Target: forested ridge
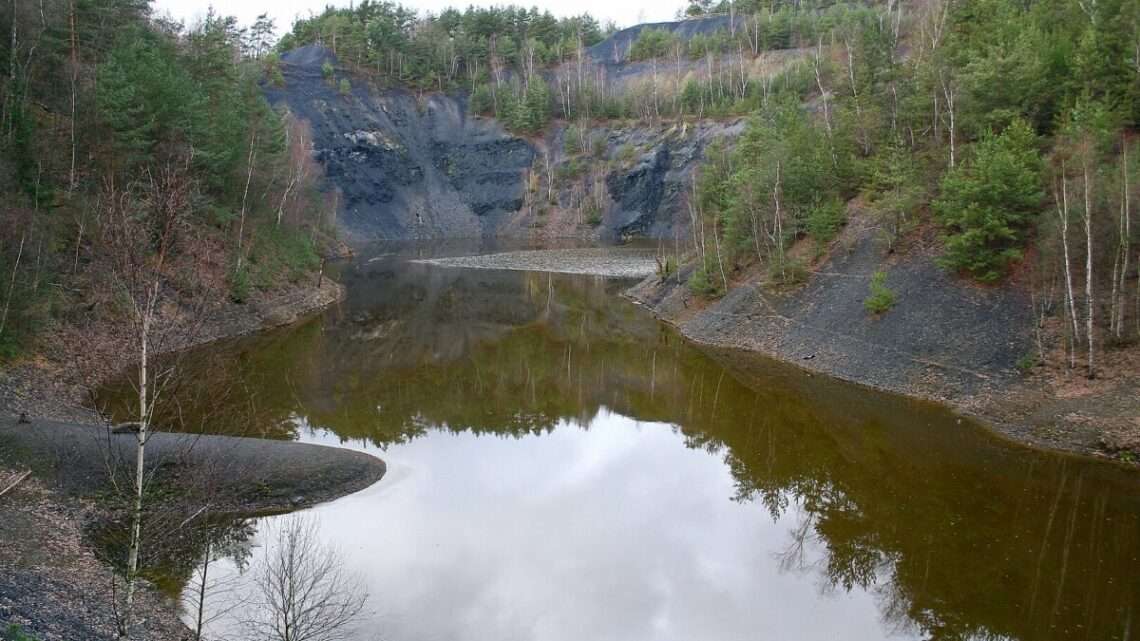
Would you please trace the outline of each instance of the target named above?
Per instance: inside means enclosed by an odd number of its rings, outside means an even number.
[[[1077,1],[942,0],[841,3],[826,1],[693,3],[683,10],[689,16],[727,16],[720,29],[679,38],[676,26],[643,28],[625,50],[590,55],[603,34],[588,17],[558,20],[547,14],[517,8],[452,10],[421,17],[390,3],[365,2],[352,9],[332,9],[297,22],[281,44],[321,43],[334,49],[344,64],[388,83],[469,93],[471,111],[497,117],[511,130],[538,134],[554,120],[571,121],[575,137],[607,123],[687,121],[701,118],[748,117],[747,131],[737,142],[707,149],[707,164],[691,188],[693,243],[701,265],[689,283],[702,296],[722,295],[735,271],[757,262],[767,265],[773,283],[793,284],[804,278],[813,261],[788,252],[797,241],[815,242],[819,257],[843,226],[851,201],[874,217],[892,253],[913,234],[935,229],[943,242],[941,265],[981,284],[1003,282],[1016,270],[1031,289],[1040,320],[1061,318],[1070,366],[1080,357],[1093,377],[1098,346],[1132,343],[1140,332],[1136,240],[1131,211],[1137,177],[1135,129],[1140,112],[1140,4],[1133,0]],[[881,287],[867,309],[882,314],[895,302]],[[614,62],[638,69],[630,78],[615,79]],[[570,153],[589,151],[597,141],[581,140]]]
[[[1095,1],[928,0],[923,2],[695,2],[678,12],[694,18],[720,17],[719,28],[681,37],[675,26],[645,27],[622,49],[604,50],[617,28],[585,15],[568,18],[514,6],[421,13],[394,3],[368,1],[299,18],[276,44],[269,20],[244,28],[216,14],[188,28],[151,17],[145,1],[16,3],[6,11],[4,110],[4,190],[14,196],[3,240],[3,270],[9,279],[0,339],[8,351],[43,318],[66,310],[51,289],[99,260],[102,211],[127,204],[141,212],[159,199],[158,169],[177,177],[197,238],[224,256],[226,287],[238,301],[254,286],[269,287],[277,273],[311,266],[316,232],[329,226],[334,207],[312,189],[316,167],[307,166],[303,126],[266,107],[257,85],[283,82],[279,53],[309,43],[333,49],[342,69],[379,86],[467,94],[471,111],[496,117],[513,131],[538,136],[556,121],[573,125],[568,155],[589,154],[600,141],[583,139],[606,124],[682,122],[712,118],[748,118],[740,140],[711,146],[689,196],[690,243],[699,264],[689,286],[710,298],[724,293],[735,273],[759,262],[776,286],[801,281],[843,227],[853,203],[875,218],[889,252],[906,248],[907,238],[932,230],[941,238],[943,267],[982,283],[1005,282],[1015,271],[1031,290],[1040,317],[1060,318],[1071,366],[1080,357],[1094,376],[1098,346],[1131,343],[1138,335],[1136,231],[1132,223],[1140,67],[1140,4],[1133,0]],[[871,312],[886,313],[895,302],[881,281]],[[812,242],[815,258],[793,247]]]
[[[129,318],[123,295],[144,268],[163,273],[163,296],[182,303],[211,298],[241,302],[261,291],[270,291],[316,268],[318,248],[332,237],[332,211],[314,187],[317,173],[305,147],[305,126],[269,108],[259,87],[275,39],[273,23],[266,18],[246,27],[215,13],[189,27],[156,17],[146,0],[19,0],[0,9],[5,37],[0,52],[4,67],[0,180],[4,203],[0,233],[0,272],[4,273],[0,302],[0,357],[9,358],[27,349],[29,338],[53,321]]]

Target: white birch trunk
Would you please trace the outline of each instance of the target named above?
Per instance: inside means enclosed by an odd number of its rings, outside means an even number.
[[[1088,352],[1088,378],[1092,379],[1096,377],[1095,362],[1094,312],[1095,304],[1093,286],[1093,251],[1092,218],[1089,167],[1087,160],[1083,169],[1085,216],[1086,248],[1086,293],[1087,311],[1086,315]]]

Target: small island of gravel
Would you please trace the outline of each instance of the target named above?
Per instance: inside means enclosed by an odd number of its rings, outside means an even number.
[[[428,259],[412,261],[446,267],[545,272],[602,276],[620,278],[643,278],[656,272],[657,267],[652,250],[602,247],[600,248],[524,250],[481,255]]]

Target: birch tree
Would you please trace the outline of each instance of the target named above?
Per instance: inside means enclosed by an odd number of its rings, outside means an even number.
[[[122,605],[116,604],[120,639],[129,637],[133,622],[134,601],[139,574],[145,494],[147,481],[146,447],[152,432],[152,419],[163,387],[169,380],[168,373],[157,373],[154,368],[154,355],[164,347],[160,313],[171,285],[171,263],[191,209],[193,186],[189,173],[190,161],[189,156],[173,160],[157,168],[144,170],[141,176],[122,190],[109,186],[105,195],[104,232],[111,261],[110,284],[113,292],[126,303],[134,342],[134,359],[138,374],[137,403],[134,414],[136,440],[124,598]]]
[[[1085,238],[1084,292],[1085,300],[1085,335],[1087,351],[1087,376],[1091,379],[1097,376],[1097,310],[1096,237],[1101,205],[1103,198],[1099,191],[1100,168],[1114,128],[1112,114],[1106,104],[1083,96],[1067,114],[1062,128],[1058,153],[1069,155],[1077,173],[1076,179],[1081,196],[1080,204]]]

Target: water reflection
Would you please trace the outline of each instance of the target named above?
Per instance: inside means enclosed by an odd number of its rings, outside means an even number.
[[[384,447],[390,475],[367,491],[318,508],[327,538],[340,544],[372,583],[372,611],[358,639],[730,639],[759,638],[1128,639],[1140,604],[1140,483],[1115,467],[1025,450],[996,440],[936,408],[801,374],[765,360],[696,350],[616,295],[622,285],[592,278],[438,269],[390,258],[361,260],[343,274],[351,295],[342,307],[302,327],[208,350],[178,392],[180,416],[210,416],[206,429],[292,438],[322,438],[356,447]]]

